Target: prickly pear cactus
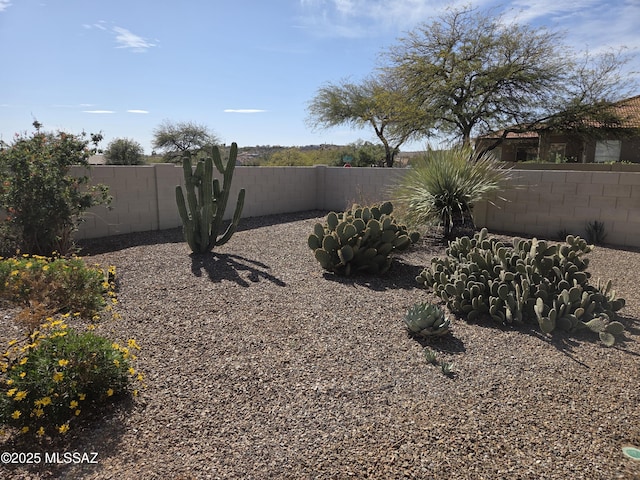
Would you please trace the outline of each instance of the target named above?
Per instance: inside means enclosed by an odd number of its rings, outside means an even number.
[[[342,213],[330,212],[327,216],[324,224],[317,223],[312,234],[308,238],[308,245],[317,260],[324,269],[340,275],[348,276],[354,273],[380,274],[386,272],[391,266],[393,252],[405,250],[419,239],[418,232],[409,232],[405,226],[398,224],[392,215],[393,207],[390,201],[369,207],[355,204],[350,210]]]
[[[585,328],[597,333],[605,345],[613,345],[616,336],[624,330],[623,325],[615,320],[617,311],[625,306],[624,299],[616,297],[610,282],[594,285],[589,284],[590,273],[586,271],[589,263],[585,255],[593,250],[581,237],[567,236],[564,244],[551,244],[542,240],[514,240],[513,245],[507,245],[493,238],[488,238],[488,231],[484,229],[472,237],[461,237],[449,243],[446,258],[433,258],[431,264],[416,279],[420,284],[433,289],[436,294],[445,301],[452,312],[466,314],[468,320],[472,321],[483,315],[488,315],[500,324],[510,324],[537,323],[542,332],[551,333],[559,329],[571,333]]]

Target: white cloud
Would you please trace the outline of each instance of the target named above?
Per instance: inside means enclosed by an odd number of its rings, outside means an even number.
[[[224,112],[227,113],[262,113],[267,111],[268,110],[256,109],[225,109]]]
[[[116,113],[115,111],[107,110],[86,110],[82,112],[84,113],[95,114],[112,114]]]
[[[112,31],[116,33],[116,41],[118,44],[118,48],[127,48],[139,53],[144,52],[148,49],[156,45],[122,27],[114,27]]]
[[[397,32],[407,30],[440,14],[447,8],[462,7],[469,4],[468,0],[455,0],[451,1],[437,0],[300,0],[301,16],[298,20],[300,28],[304,28],[322,36],[344,37],[353,38],[380,34],[381,29]],[[476,0],[474,6],[479,7],[493,0]]]
[[[602,4],[600,0],[576,0],[569,2],[561,2],[557,0],[516,0],[511,3],[511,8],[506,17],[514,20],[520,23],[529,23],[535,20],[540,19],[546,22],[562,21],[569,18],[574,15],[580,15],[593,10],[593,9]]]
[[[150,112],[146,110],[135,109],[131,109],[126,111],[129,113],[138,114],[147,114]]]
[[[0,0],[0,12],[1,12],[5,10],[10,6],[12,5],[11,1],[9,0]]]

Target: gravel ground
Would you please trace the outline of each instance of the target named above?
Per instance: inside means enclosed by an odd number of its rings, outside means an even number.
[[[599,247],[590,255],[593,278],[612,278],[619,295],[627,298],[622,320],[629,330],[614,348],[605,348],[590,335],[547,337],[535,332],[499,328],[490,323],[469,324],[454,318],[453,336],[431,343],[443,360],[454,362],[455,375],[450,379],[425,361],[422,345],[407,335],[401,318],[410,304],[435,298],[416,284],[414,278],[442,248],[431,237],[395,259],[394,268],[382,278],[336,278],[322,270],[306,245],[306,238],[323,211],[242,220],[242,230],[209,257],[192,257],[178,230],[129,235],[86,243],[88,261],[117,266],[121,320],[102,323],[98,331],[115,339],[135,338],[142,347],[138,367],[145,372],[147,387],[138,398],[107,411],[98,423],[53,444],[30,445],[8,438],[0,439],[0,452],[98,452],[97,464],[0,465],[0,478],[137,479],[342,479],[347,478],[406,479],[640,479],[640,463],[623,456],[621,447],[640,444],[640,308],[637,286],[640,252]],[[10,314],[5,311],[3,324],[10,322]]]

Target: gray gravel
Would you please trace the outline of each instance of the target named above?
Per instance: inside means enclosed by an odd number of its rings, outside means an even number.
[[[119,312],[124,319],[103,323],[98,330],[114,339],[136,338],[141,347],[139,366],[146,374],[147,387],[138,399],[106,412],[102,421],[55,444],[22,445],[5,438],[0,450],[98,452],[98,465],[0,466],[0,478],[176,479],[337,479],[350,478],[403,479],[640,479],[640,462],[626,458],[620,449],[627,444],[640,446],[640,308],[637,286],[640,252],[599,247],[590,255],[593,277],[612,278],[619,295],[627,298],[622,320],[629,330],[614,348],[605,348],[590,335],[546,337],[536,332],[498,328],[490,323],[470,324],[454,318],[453,337],[432,342],[441,359],[454,362],[455,376],[450,379],[425,361],[421,344],[407,336],[401,317],[411,304],[436,298],[418,287],[413,278],[443,248],[429,239],[397,258],[386,277],[342,279],[322,271],[305,242],[322,211],[243,220],[243,229],[209,257],[192,257],[178,230],[129,235],[87,244],[88,261],[116,265],[119,279]]]

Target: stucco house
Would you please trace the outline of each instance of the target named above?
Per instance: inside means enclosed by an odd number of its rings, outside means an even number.
[[[542,127],[536,130],[518,133],[510,132],[493,152],[501,161],[514,162],[530,161],[541,159],[547,161],[563,161],[581,163],[623,162],[640,163],[640,94],[616,103],[614,107],[619,118],[623,119],[622,123],[615,127],[616,134],[603,134],[591,139],[578,135],[560,131],[551,131]],[[504,132],[500,131],[483,136],[476,139],[476,147],[485,148],[501,138]],[[612,131],[612,127],[607,127],[608,131]]]

